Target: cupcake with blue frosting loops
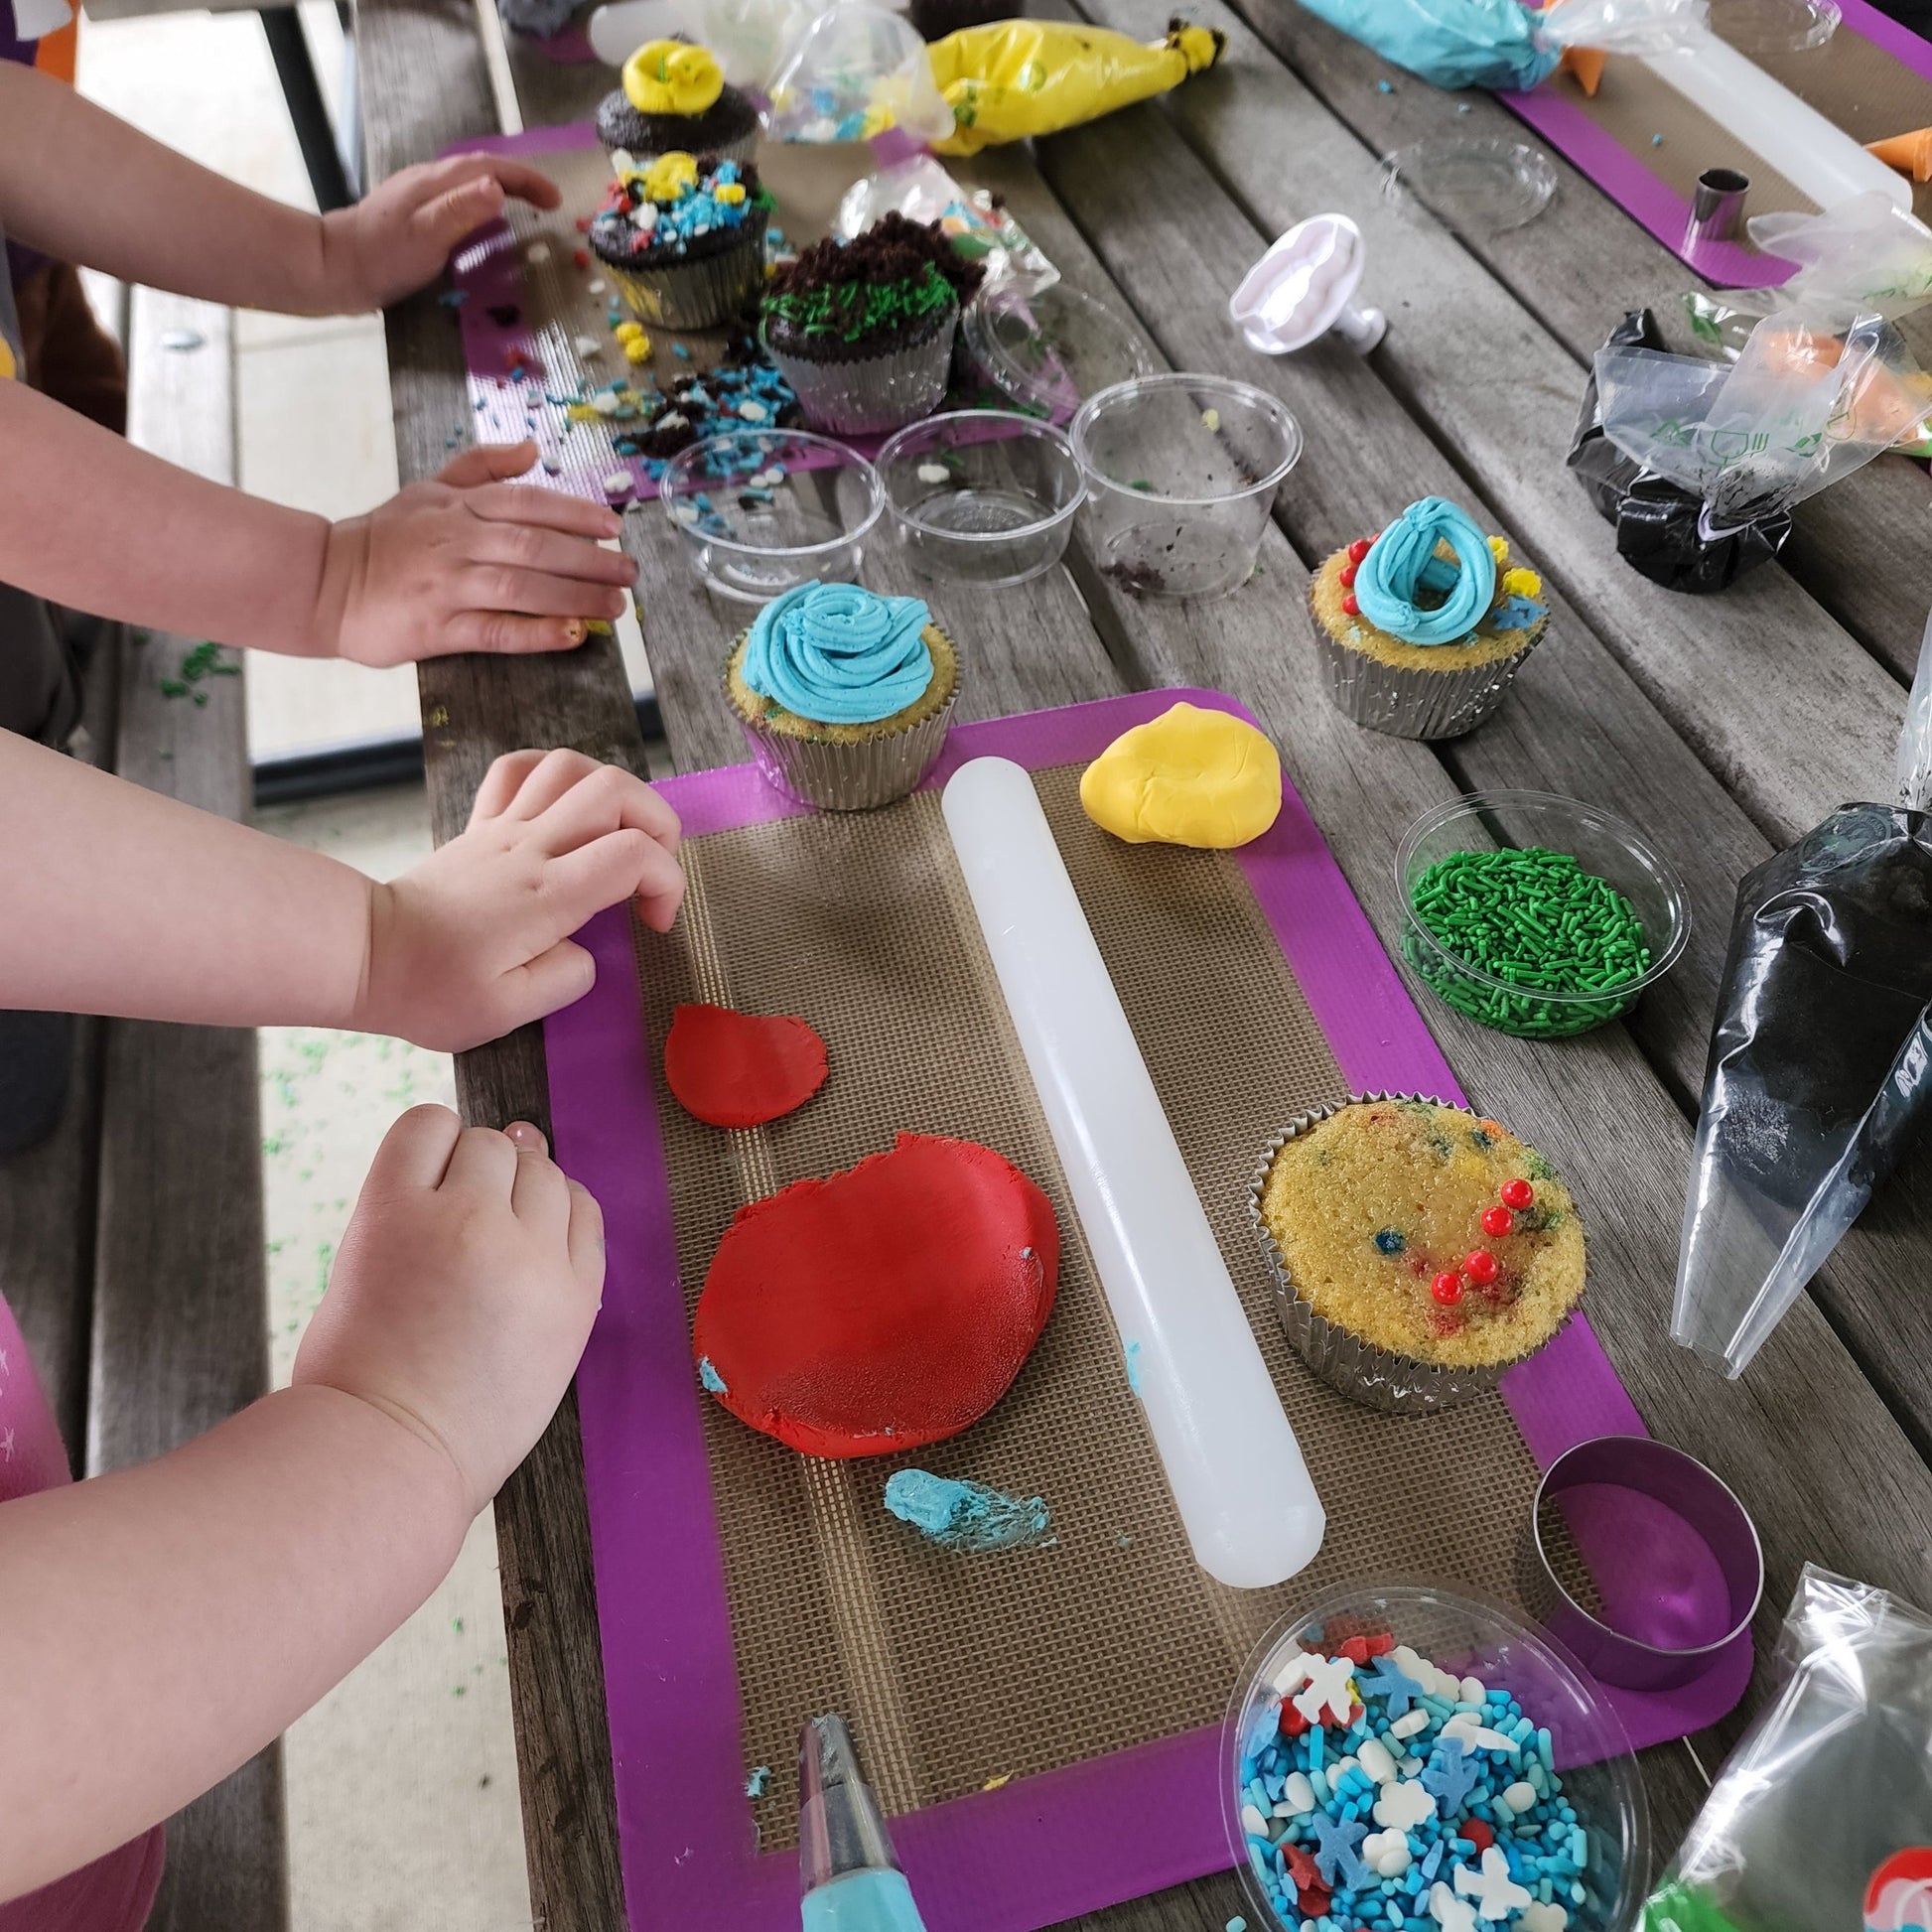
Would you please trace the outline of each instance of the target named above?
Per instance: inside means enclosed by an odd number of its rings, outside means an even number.
[[[726,666],[726,690],[766,778],[783,792],[819,809],[857,810],[889,804],[913,790],[940,755],[958,690],[959,674],[955,647],[919,599],[879,595],[852,584],[815,582],[795,588],[767,604],[735,645]]]
[[[1511,563],[1506,538],[1486,534],[1465,512],[1438,496],[1412,503],[1384,530],[1332,554],[1316,572],[1310,590],[1319,660],[1331,701],[1356,723],[1400,737],[1437,741],[1465,734],[1498,708],[1517,669],[1543,636],[1549,620],[1537,572]]]

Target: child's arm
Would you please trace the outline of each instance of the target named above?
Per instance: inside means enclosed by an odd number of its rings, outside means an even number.
[[[7,733],[0,737],[0,1005],[226,1025],[301,1024],[392,1033],[441,1050],[471,1047],[582,996],[593,980],[591,957],[568,937],[594,912],[634,895],[648,924],[668,929],[683,892],[676,814],[641,779],[569,751],[519,753],[496,761],[481,786],[469,829],[398,880],[380,885],[333,859],[160,797]]]
[[[453,1562],[467,1525],[536,1441],[568,1383],[597,1311],[604,1270],[601,1214],[587,1192],[553,1167],[533,1126],[463,1132],[448,1110],[424,1106],[402,1117],[379,1151],[294,1372],[294,1384],[155,1463],[0,1505],[0,1901],[41,1885],[127,1841],[212,1785],[278,1734],[422,1603]]]
[[[447,467],[438,481],[412,484],[367,515],[337,522],[263,501],[174,468],[16,381],[0,385],[0,580],[69,607],[215,641],[301,655],[339,655],[381,666],[449,652],[557,649],[583,642],[586,621],[619,615],[635,569],[622,554],[597,547],[621,529],[615,511],[569,495],[506,483],[537,460],[532,444],[472,449]]]
[[[352,208],[322,216],[277,204],[192,162],[31,69],[0,63],[0,216],[9,230],[30,245],[134,282],[221,303],[304,314],[347,313],[383,307],[435,277],[458,240],[500,213],[509,195],[551,208],[560,201],[556,186],[535,169],[506,158],[474,154],[404,170]]]

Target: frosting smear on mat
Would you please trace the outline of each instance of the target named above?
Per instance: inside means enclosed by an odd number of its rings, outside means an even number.
[[[663,1064],[666,1083],[685,1110],[701,1121],[724,1128],[746,1128],[770,1122],[801,1107],[828,1078],[826,1042],[808,1023],[796,1017],[747,1014],[713,1004],[678,1005],[665,1044]]]
[[[807,1178],[739,1210],[714,1255],[696,1314],[691,1348],[725,1386],[716,1398],[745,1423],[808,1454],[840,1458],[906,1450],[956,1435],[987,1413],[1007,1391],[1044,1327],[1056,1291],[1060,1242],[1052,1208],[1038,1187],[1000,1154],[972,1142],[900,1133],[894,1148],[826,1178]]]
[[[943,1548],[970,1553],[1031,1547],[1049,1542],[1049,1512],[1042,1497],[1018,1497],[974,1481],[941,1477],[918,1468],[896,1471],[886,1485],[884,1503],[892,1514]]]

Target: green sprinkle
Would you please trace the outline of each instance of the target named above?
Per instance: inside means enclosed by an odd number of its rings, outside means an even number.
[[[1651,959],[1636,910],[1608,882],[1585,871],[1573,856],[1542,848],[1449,854],[1421,874],[1410,897],[1414,927],[1404,932],[1404,953],[1419,976],[1448,1004],[1484,1025],[1526,1037],[1560,1037],[1587,1031],[1626,1012],[1635,995],[1622,990],[1649,971]],[[1463,966],[1503,986],[1483,983]]]

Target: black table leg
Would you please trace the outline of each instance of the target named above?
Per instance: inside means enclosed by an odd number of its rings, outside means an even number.
[[[258,9],[264,31],[319,208],[325,211],[348,207],[353,200],[298,13],[291,5]]]

